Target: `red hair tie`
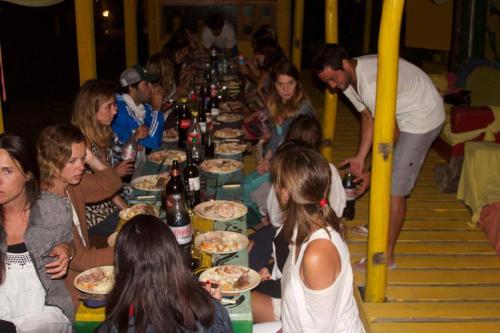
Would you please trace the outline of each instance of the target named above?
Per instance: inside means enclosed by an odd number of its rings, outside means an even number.
[[[328,202],[326,198],[324,198],[320,200],[319,203],[320,207],[323,208],[328,205]]]

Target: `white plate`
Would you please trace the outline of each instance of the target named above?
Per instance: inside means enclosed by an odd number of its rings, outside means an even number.
[[[243,131],[239,129],[228,128],[225,128],[215,131],[214,136],[217,138],[226,139],[237,138],[243,136]]]
[[[219,200],[213,200],[198,204],[194,209],[194,213],[204,218],[214,220],[220,221],[224,221],[236,219],[241,217],[247,214],[248,210],[246,206],[241,203],[233,201]],[[217,213],[222,205],[230,205],[234,211],[233,215],[225,214],[222,216]],[[223,212],[227,213],[227,209]]]
[[[211,231],[198,235],[195,240],[195,246],[205,252],[212,254],[227,254],[234,253],[240,251],[248,246],[249,240],[244,234],[228,231]],[[207,248],[207,244],[219,245],[227,248],[218,250],[217,249]]]
[[[74,287],[81,291],[92,294],[100,295],[104,295],[108,294],[111,290],[113,286],[114,282],[114,270],[113,266],[99,266],[87,270],[77,275],[74,280]],[[83,282],[79,282],[80,278],[91,275],[98,270],[102,270],[106,276],[106,280],[104,283],[98,281],[94,283],[88,284],[83,284]]]
[[[220,114],[217,118],[217,121],[221,122],[230,123],[241,121],[243,119],[243,115],[235,113],[231,113],[228,112]]]
[[[173,160],[177,160],[180,163],[186,160],[186,154],[184,151],[176,150],[161,150],[152,153],[148,156],[148,160],[152,162],[153,163],[160,164],[163,159],[166,158],[164,162],[164,165],[171,165],[173,162]]]
[[[201,163],[200,165],[200,169],[208,173],[219,174],[228,174],[239,170],[243,168],[243,164],[242,162],[230,159],[209,159],[211,160],[206,160]],[[232,168],[229,170],[214,169],[210,170],[209,169],[210,166],[214,166],[218,168],[225,166],[229,166],[228,165]]]
[[[242,144],[230,142],[226,143],[222,143],[217,145],[215,149],[215,153],[222,155],[233,155],[243,153],[246,149],[247,145],[246,144]],[[227,149],[224,152],[223,149]]]
[[[135,189],[143,191],[155,192],[159,192],[163,189],[155,187],[156,184],[160,176],[165,179],[165,186],[169,179],[169,174],[167,173],[162,173],[159,175],[147,175],[139,177],[136,178],[131,181],[130,186],[131,186]]]
[[[261,278],[257,272],[249,268],[241,266],[231,265],[224,265],[211,268],[205,271],[200,275],[199,280],[203,282],[208,280],[212,281],[217,282],[221,285],[221,292],[224,294],[238,294],[252,289],[256,287],[260,282]],[[248,271],[248,284],[242,288],[234,289],[228,289],[224,283],[221,283],[223,276],[227,276],[226,274],[216,272],[224,269],[228,270],[233,269],[243,270]]]

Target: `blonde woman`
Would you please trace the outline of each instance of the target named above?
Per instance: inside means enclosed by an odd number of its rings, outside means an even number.
[[[38,160],[40,167],[42,188],[58,196],[69,199],[72,211],[73,233],[76,251],[75,255],[70,263],[66,284],[71,293],[75,306],[79,305],[77,292],[73,285],[73,280],[78,273],[92,267],[112,264],[113,258],[113,248],[96,249],[90,245],[85,210],[85,204],[99,202],[111,197],[121,189],[121,180],[113,169],[99,159],[87,148],[84,135],[77,127],[68,124],[48,126],[41,133],[37,145]],[[92,169],[92,173],[84,172],[86,164]]]
[[[114,166],[112,151],[112,147],[114,136],[111,125],[117,111],[115,101],[115,86],[113,83],[99,80],[90,80],[83,84],[78,93],[74,101],[72,117],[72,124],[78,127],[85,136],[87,148],[101,161],[110,166]],[[117,194],[100,202],[86,205],[86,215],[89,228],[89,234],[100,234],[104,235],[112,233],[114,230],[115,223],[118,219],[117,214],[118,211],[127,207],[127,203]],[[133,160],[119,162],[114,169],[117,174],[121,177],[132,174],[134,167],[134,162]],[[92,173],[91,169],[87,167],[86,172]]]

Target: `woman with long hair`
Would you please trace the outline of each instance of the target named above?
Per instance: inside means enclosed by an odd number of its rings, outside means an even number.
[[[252,60],[243,65],[239,66],[241,72],[247,76],[252,81],[256,84],[258,96],[265,105],[269,92],[272,88],[272,84],[270,78],[270,72],[273,66],[278,62],[287,60],[287,59],[283,51],[276,38],[269,35],[252,40],[254,56]]]
[[[92,267],[111,264],[113,257],[113,248],[96,249],[90,245],[85,205],[91,203],[96,203],[111,197],[121,188],[122,183],[120,178],[113,169],[96,157],[86,145],[85,136],[75,125],[63,124],[50,126],[42,130],[37,143],[38,160],[41,173],[41,185],[43,189],[60,197],[69,199],[72,213],[70,220],[73,226],[73,234],[76,251],[75,255],[70,264],[66,280],[66,284],[71,293],[75,307],[79,304],[77,291],[73,286],[73,281],[77,274]],[[92,169],[92,173],[84,172],[86,164]]]
[[[106,322],[96,331],[100,333],[107,332],[158,332],[172,333],[183,332],[231,332],[231,323],[226,309],[216,300],[209,293],[199,282],[194,279],[183,261],[181,251],[169,227],[155,216],[139,215],[130,220],[120,231],[116,243],[114,261],[115,281],[113,289],[108,296],[106,310]]]
[[[115,172],[121,177],[132,174],[134,169],[134,161],[130,160],[118,162],[113,160],[113,155],[112,148],[114,137],[111,124],[117,111],[115,98],[116,86],[111,82],[99,80],[91,80],[84,83],[81,87],[76,97],[74,102],[71,122],[82,131],[85,137],[86,145],[91,151],[95,157],[104,163],[114,168]],[[128,207],[128,205],[119,194],[115,195],[100,202],[86,205],[86,211],[87,223],[89,226],[89,234],[100,233],[104,235],[112,233],[118,220],[118,211]],[[90,168],[86,166],[86,172],[93,173]]]
[[[64,200],[48,193],[39,193],[39,170],[33,146],[21,137],[13,134],[0,134],[0,304],[0,319],[11,322],[16,326],[17,332],[71,332],[71,323],[74,313],[69,294],[61,278],[66,274],[68,262],[73,249],[69,244],[72,240],[70,213],[68,203]],[[55,261],[51,257],[58,257]]]
[[[282,298],[282,308],[281,323],[283,332],[364,332],[353,294],[353,277],[347,245],[343,239],[339,219],[331,207],[328,196],[330,190],[331,172],[328,162],[317,152],[311,149],[297,146],[280,151],[274,158],[272,170],[272,178],[280,205],[284,212],[282,233],[285,239],[290,245],[290,252],[284,266],[281,282]]]
[[[267,106],[267,111],[270,115],[271,129],[271,133],[270,138],[264,150],[264,155],[257,166],[256,171],[245,178],[244,195],[243,199],[246,205],[257,211],[255,204],[251,199],[252,192],[263,186],[268,186],[270,182],[269,175],[270,168],[273,155],[277,148],[285,139],[288,129],[294,118],[302,114],[310,115],[314,115],[314,110],[308,99],[306,94],[301,85],[298,71],[294,64],[288,61],[283,61],[274,65],[271,71],[272,87],[272,91],[268,99]]]
[[[283,221],[283,213],[279,205],[274,186],[258,192],[251,198],[259,204],[259,212],[263,212],[272,226],[260,230],[250,236],[254,244],[249,252],[250,267],[258,271],[262,280],[258,287],[252,291],[252,307],[254,322],[266,322],[280,319],[281,313],[281,288],[280,283],[282,272],[288,253],[288,246],[281,232]],[[279,146],[277,154],[291,147],[295,149],[296,145],[307,147],[319,152],[321,141],[321,126],[316,118],[308,115],[301,115],[294,119],[290,126],[284,143]],[[329,164],[331,172],[330,190],[328,195],[329,203],[337,216],[341,217],[346,204],[345,190],[342,185],[342,180],[337,170],[333,164]]]
[[[186,67],[184,61],[189,53],[190,47],[190,42],[183,31],[178,31],[172,35],[168,42],[165,43],[161,49],[160,56],[154,55],[148,62],[146,67],[151,73],[160,75],[160,83],[163,89],[165,98],[170,98],[174,96],[187,96],[188,81],[189,77],[192,73],[190,69]]]

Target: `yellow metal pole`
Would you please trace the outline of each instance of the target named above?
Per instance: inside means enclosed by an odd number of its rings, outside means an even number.
[[[130,67],[138,63],[137,28],[137,0],[124,0],[124,11],[125,41],[126,63],[127,67]]]
[[[389,219],[390,215],[390,200],[392,157],[394,135],[398,75],[399,41],[401,22],[404,4],[404,0],[384,0],[379,37],[378,54],[378,62],[376,108],[374,123],[374,131],[372,153],[372,167],[369,224],[368,247],[366,281],[365,302],[383,302],[385,297],[386,275],[386,260]]]
[[[366,0],[365,12],[364,21],[363,45],[363,52],[364,54],[368,54],[370,50],[370,40],[371,24],[372,18],[373,4],[373,0]]]
[[[160,48],[160,30],[159,26],[160,18],[160,5],[159,0],[147,0],[147,22],[148,30],[149,52],[150,56],[158,52]]]
[[[292,61],[299,70],[301,69],[302,40],[303,36],[303,26],[304,4],[304,0],[295,0],[294,19],[294,33],[293,42],[292,57]]]
[[[279,14],[276,18],[276,24],[279,46],[280,44],[284,52],[289,58],[290,54],[290,45],[291,23],[291,10],[292,12],[291,3],[292,0],[276,0],[276,10]]]
[[[76,31],[77,33],[77,46],[78,52],[79,72],[80,84],[97,77],[96,66],[95,43],[94,25],[93,0],[75,0]]]
[[[337,95],[332,93],[327,89],[325,89],[324,112],[322,127],[324,140],[321,149],[321,153],[327,160],[332,161],[333,159],[333,142],[337,112]],[[325,35],[326,43],[338,43],[338,0],[325,0]]]
[[[0,134],[3,133],[4,133],[4,127],[3,114],[1,102],[0,100]]]

